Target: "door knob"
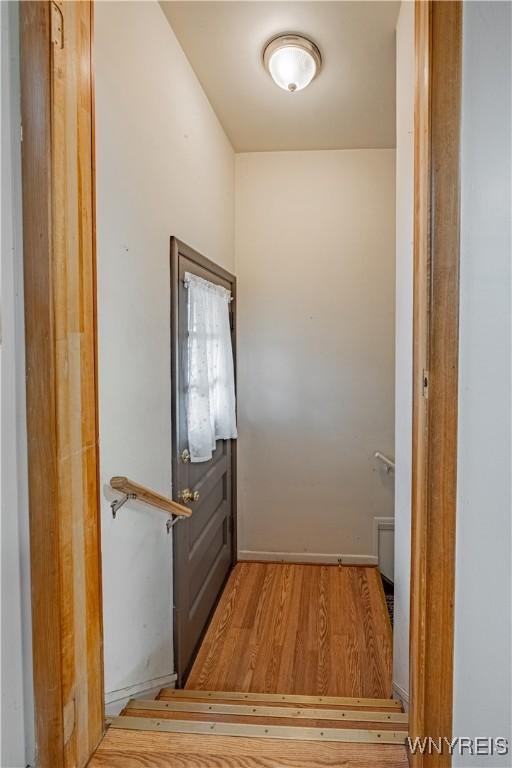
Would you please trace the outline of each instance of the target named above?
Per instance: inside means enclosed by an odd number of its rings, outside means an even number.
[[[185,503],[194,502],[198,502],[200,498],[200,494],[199,491],[193,491],[187,488],[179,493],[179,500]]]

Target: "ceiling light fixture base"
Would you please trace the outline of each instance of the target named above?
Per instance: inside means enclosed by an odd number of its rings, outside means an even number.
[[[308,86],[318,74],[322,65],[322,57],[318,46],[308,38],[298,34],[288,33],[273,37],[266,45],[263,51],[263,64],[276,84],[284,90],[293,93],[301,90]]]

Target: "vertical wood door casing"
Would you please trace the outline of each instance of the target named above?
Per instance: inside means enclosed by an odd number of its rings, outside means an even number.
[[[430,130],[430,100],[429,96],[430,78],[429,68],[431,7],[431,2],[415,2],[415,67],[414,164],[414,220],[413,381],[412,505],[411,549],[410,663],[410,711],[409,732],[411,736],[422,731],[424,716],[424,655],[420,596],[424,595],[425,561],[422,543],[426,536],[425,487],[427,475],[426,458],[426,400],[423,395],[423,372],[427,370],[428,362],[429,267],[430,205],[430,154],[429,150]]]
[[[21,108],[24,136],[22,147],[22,186],[27,402],[27,437],[29,488],[33,645],[33,663],[35,706],[35,724],[38,760],[42,766],[61,766],[62,739],[63,721],[60,661],[60,585],[58,517],[55,513],[57,502],[57,462],[55,446],[56,423],[54,355],[51,341],[53,334],[53,315],[49,299],[51,282],[50,260],[51,216],[50,182],[51,144],[49,51],[50,25],[49,3],[26,2],[20,5],[21,71]],[[48,599],[48,587],[53,593],[53,599]]]
[[[462,19],[462,5],[459,1],[425,2],[416,1],[415,189],[414,220],[413,478],[412,505],[410,665],[410,736],[450,737],[452,730],[455,543],[457,440],[459,260],[459,194]],[[449,766],[451,757],[446,753],[410,756],[411,765]]]
[[[92,41],[92,3],[82,0],[78,2],[25,2],[21,4],[22,102],[23,142],[22,146],[29,487],[33,620],[33,640],[38,766],[51,768],[85,765],[103,733],[103,685],[96,364],[93,113],[91,45]]]

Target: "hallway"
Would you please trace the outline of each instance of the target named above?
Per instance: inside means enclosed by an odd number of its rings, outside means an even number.
[[[392,635],[378,569],[370,567],[330,566],[246,562],[236,564],[227,583],[186,684],[186,689],[354,697],[387,698],[391,696],[391,669]]]

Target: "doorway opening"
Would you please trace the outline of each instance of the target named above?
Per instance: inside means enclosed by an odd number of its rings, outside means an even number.
[[[234,372],[237,364],[232,351],[236,349],[236,278],[172,236],[170,276],[171,306],[172,452],[172,465],[175,494],[180,501],[191,504],[193,512],[189,520],[175,529],[173,540],[173,612],[175,672],[180,688],[188,675],[209,621],[231,570],[237,560],[236,531],[236,417]],[[197,296],[192,297],[190,281],[196,279]]]
[[[392,634],[379,571],[386,572],[388,592],[393,586],[395,379],[395,99],[396,79],[395,36],[399,7],[392,4],[350,7],[342,2],[320,8],[309,4],[290,9],[282,31],[302,29],[302,36],[278,35],[273,5],[230,6],[231,30],[224,29],[224,7],[161,4],[164,19],[200,83],[199,98],[207,97],[234,153],[221,159],[234,170],[234,215],[230,203],[219,208],[219,217],[233,225],[234,237],[217,256],[220,237],[212,233],[189,232],[178,216],[174,234],[236,278],[236,364],[237,440],[219,441],[216,453],[236,450],[237,544],[235,557],[230,562],[228,534],[220,532],[230,499],[219,490],[220,477],[206,488],[203,480],[213,471],[217,456],[202,464],[182,460],[183,450],[191,451],[185,426],[192,413],[186,376],[190,329],[185,324],[189,294],[183,282],[191,260],[172,274],[171,312],[183,320],[171,328],[173,424],[180,431],[173,444],[173,495],[178,502],[184,489],[200,494],[190,519],[174,527],[174,653],[178,686],[201,678],[203,687],[242,690],[252,675],[270,687],[265,693],[392,697]],[[267,668],[267,664],[293,665],[281,651],[288,635],[301,635],[310,658],[311,690]],[[248,669],[239,659],[240,679],[230,676],[231,686],[215,670],[217,624],[225,629],[228,655],[251,647]],[[248,623],[239,637],[223,609],[244,611],[247,603],[265,614],[250,634],[251,618],[231,619]],[[274,641],[267,635],[277,618],[265,615],[274,591],[282,595],[283,638]],[[293,52],[300,49],[315,75],[301,89],[300,69],[293,75]],[[413,14],[409,12],[405,34],[409,68],[413,65]],[[296,87],[283,89],[274,56],[289,57],[283,66]],[[407,637],[406,597],[401,592],[397,615],[398,630]],[[190,666],[206,631],[201,652],[211,675]],[[351,62],[355,76],[337,91],[344,62]],[[259,29],[260,44],[249,43],[243,33],[247,29]],[[412,336],[412,282],[408,317],[400,318]],[[363,62],[358,39],[372,39]],[[352,678],[342,670],[352,647]],[[239,562],[222,598],[229,565]],[[412,171],[410,167],[409,227],[412,232]],[[254,113],[273,117],[254,127]],[[380,74],[367,88],[368,67]],[[101,130],[101,113],[111,107],[99,104],[96,109]],[[246,65],[237,64],[245,48],[249,52]],[[219,609],[208,630],[214,606],[220,598]],[[174,240],[179,260],[188,260]],[[412,121],[412,79],[408,94]],[[409,242],[409,266],[412,274],[412,246]],[[219,183],[218,173],[204,181]],[[367,114],[380,115],[380,121],[367,119]],[[297,648],[295,665],[303,665]],[[277,690],[268,682],[275,675]],[[220,152],[217,140],[211,153]]]
[[[72,359],[79,374],[94,367],[94,351],[98,350],[100,453],[96,458],[96,379],[89,375],[90,399],[67,411],[57,384],[64,369],[48,366],[47,386],[62,409],[60,422],[32,420],[28,429],[59,437],[57,447],[67,446],[61,424],[73,425],[77,411],[93,435],[87,500],[95,500],[95,470],[100,472],[103,584],[77,614],[77,637],[93,624],[96,629],[80,679],[87,680],[94,665],[97,688],[104,669],[107,708],[155,711],[126,701],[161,690],[158,711],[184,712],[172,685],[185,683],[203,706],[207,682],[217,678],[217,707],[240,696],[279,697],[290,706],[294,696],[335,697],[358,713],[350,722],[382,722],[378,712],[393,709],[392,723],[406,722],[392,694],[390,624],[378,569],[392,570],[382,562],[394,504],[392,482],[394,414],[394,147],[310,146],[313,109],[297,114],[280,133],[291,144],[251,150],[226,134],[208,75],[207,50],[189,31],[210,29],[206,4],[97,4],[95,25],[95,106],[80,114],[91,131],[89,142],[65,145],[80,156],[95,149],[96,197],[86,188],[96,216],[97,291],[90,258],[78,282],[91,292],[67,293],[69,273],[51,298],[63,311],[58,330],[73,335],[74,306],[88,309],[87,349]],[[430,428],[428,398],[441,386],[435,408],[447,413],[457,378],[443,376],[447,352],[454,356],[454,336],[446,332],[446,283],[425,291],[432,258],[458,253],[445,238],[429,238],[432,145],[428,131],[415,136],[416,169],[409,168],[410,198],[416,200],[414,286],[413,437],[413,585],[419,589],[412,615],[412,683],[425,678],[425,669],[416,668],[422,646],[436,641],[421,619],[429,604],[431,555],[425,522],[439,513],[433,470],[435,446],[421,462]],[[169,319],[181,306],[170,281],[169,236],[174,233],[173,254],[189,260],[188,271],[231,292],[236,307],[237,463],[226,457],[236,442],[216,447],[224,468],[218,483],[192,474],[192,462],[176,463],[187,447],[171,437],[190,392],[171,400],[181,351],[189,340]],[[409,32],[416,35],[416,113],[429,125],[447,125],[457,139],[458,119],[429,91],[448,71],[457,94],[457,50],[449,50],[441,32],[445,21],[461,34],[456,3],[418,12]],[[62,21],[76,47],[90,55],[90,5],[77,3],[87,23],[59,4],[56,18],[28,3],[24,29],[52,30],[52,59],[46,62],[44,41],[27,56],[25,78],[50,82],[74,56],[71,44],[61,46]],[[51,705],[61,713],[54,726],[75,753],[89,756],[103,713],[97,696],[77,697],[73,673]],[[183,605],[172,576],[173,539],[175,567],[182,570],[195,596],[213,592],[198,620],[186,595],[187,622],[195,631],[180,638],[172,630],[172,606]],[[138,64],[140,13],[155,42],[153,76],[173,72],[168,92]],[[54,233],[67,228],[54,195],[44,285],[54,285]],[[74,90],[48,89],[47,140],[58,141],[49,117],[73,104]],[[217,527],[215,513],[237,490],[236,566],[224,591],[220,589],[235,557],[230,512]],[[66,530],[63,478],[55,471],[49,495],[57,529]],[[28,354],[62,339],[47,317],[49,332],[42,337],[29,310]],[[363,24],[369,3],[360,3],[362,35],[393,33],[396,20],[386,3],[377,29]],[[429,710],[424,689],[412,688],[413,733],[421,731]],[[81,659],[67,634],[51,646],[50,657],[62,672],[62,654],[70,650],[75,672]],[[220,487],[221,497],[195,542],[190,539],[200,509]],[[55,562],[70,569],[78,595],[84,586],[79,556],[71,563],[59,549]],[[31,505],[43,474],[43,459],[34,448],[31,457]],[[230,692],[216,672],[236,665],[245,682]],[[42,170],[51,187],[68,178],[66,167],[49,164]],[[303,96],[326,83],[329,56],[321,43],[322,69]],[[118,499],[112,477],[121,475],[139,488]],[[71,67],[65,72],[90,95],[92,82]],[[59,591],[54,630],[71,603]],[[285,680],[302,677],[302,692],[279,690]],[[434,73],[425,93],[417,87],[423,70]],[[262,4],[241,3],[240,13],[263,13]],[[43,601],[34,636],[50,618]],[[171,512],[168,525],[143,503]],[[29,256],[26,261],[29,278],[43,268]],[[403,744],[405,730],[400,731],[380,743]],[[277,89],[271,97],[300,98],[300,88],[281,94]],[[26,187],[25,209],[30,213],[35,189]],[[245,124],[248,133],[258,121],[248,108]],[[209,533],[219,546],[214,558],[206,543]],[[86,744],[77,737],[86,722],[91,740]],[[456,294],[456,269],[451,269],[450,299]],[[37,125],[27,139],[36,156]],[[84,531],[94,519],[79,508]],[[319,4],[302,3],[313,20]],[[28,402],[39,392],[29,377]],[[436,58],[429,60],[431,39],[437,39]],[[362,108],[358,132],[370,122]],[[91,580],[101,574],[90,556]],[[450,503],[455,484],[444,477]],[[456,139],[446,160],[456,163]],[[25,115],[34,106],[26,89]],[[450,585],[450,568],[437,576]],[[272,638],[266,662],[261,647]],[[264,68],[265,87],[275,87]],[[176,680],[175,653],[183,679]],[[166,258],[159,258],[165,232]],[[444,471],[453,470],[454,450]],[[395,84],[394,54],[389,82]],[[256,135],[270,140],[260,124]],[[37,586],[45,594],[48,578]],[[28,279],[26,298],[35,287]],[[113,41],[112,24],[120,33]]]

